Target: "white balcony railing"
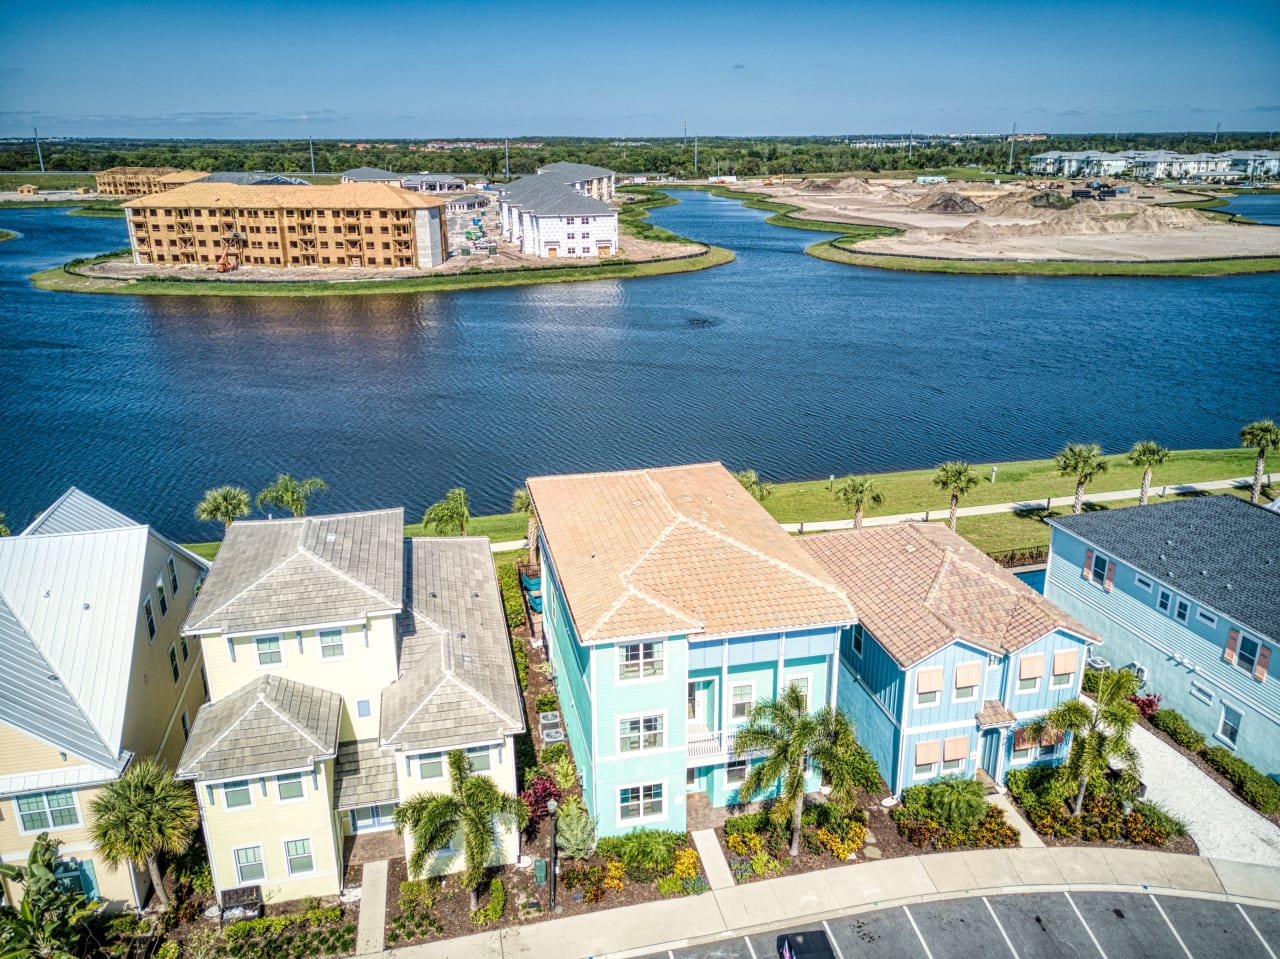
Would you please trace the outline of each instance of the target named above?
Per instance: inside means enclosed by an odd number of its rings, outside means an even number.
[[[725,754],[726,746],[724,730],[695,733],[691,731],[687,742],[688,758],[692,760],[721,757]]]

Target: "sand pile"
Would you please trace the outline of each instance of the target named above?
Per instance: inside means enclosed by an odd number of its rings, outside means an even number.
[[[802,191],[808,193],[832,193],[836,192],[836,183],[831,180],[804,180],[798,188]]]
[[[983,212],[983,208],[968,197],[952,192],[947,192],[936,197],[923,208],[925,212],[949,214],[975,214]],[[922,199],[919,203],[925,203]],[[916,208],[920,208],[917,204]]]
[[[860,195],[868,195],[875,192],[873,188],[865,178],[853,177],[848,177],[839,181],[840,185],[840,192],[845,194]]]

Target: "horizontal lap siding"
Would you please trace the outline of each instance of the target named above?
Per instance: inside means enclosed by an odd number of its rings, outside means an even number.
[[[1151,593],[1137,586],[1135,569],[1118,562],[1113,591],[1108,594],[1080,576],[1086,545],[1063,530],[1053,530],[1045,596],[1099,634],[1105,643],[1094,653],[1108,659],[1114,669],[1138,662],[1149,670],[1144,691],[1161,694],[1163,706],[1180,712],[1214,744],[1224,702],[1244,714],[1236,749],[1238,755],[1270,774],[1280,774],[1280,682],[1275,675],[1280,660],[1272,659],[1272,671],[1262,683],[1223,659],[1228,630],[1240,628],[1221,615],[1215,628],[1196,620],[1197,605],[1193,596],[1186,626],[1156,608],[1161,584],[1155,576]],[[1213,701],[1208,705],[1190,694],[1192,681],[1210,689]],[[1195,672],[1173,660],[1178,654],[1195,666]]]

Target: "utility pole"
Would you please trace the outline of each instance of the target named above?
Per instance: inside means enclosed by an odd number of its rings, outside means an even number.
[[[309,146],[311,170],[311,174],[315,175],[316,171],[314,149],[313,140],[309,136]]]
[[[683,130],[682,147],[687,148],[687,119],[683,125]]]
[[[509,138],[504,138],[504,176],[509,179],[510,178],[509,165]]]
[[[1215,146],[1217,145],[1221,126],[1221,122],[1218,122],[1215,127],[1215,132],[1213,142]]]
[[[696,175],[698,171],[698,138],[695,132],[694,153],[694,171]]]
[[[1014,161],[1014,147],[1016,140],[1017,125],[1015,121],[1013,125],[1012,136],[1011,134],[1010,143],[1008,167],[1008,171],[1011,175],[1014,171],[1013,163]]]
[[[45,173],[45,168],[42,156],[38,135],[38,128],[33,127],[34,139],[41,173]]]
[[[913,151],[913,129],[909,133],[909,163],[912,157]]]

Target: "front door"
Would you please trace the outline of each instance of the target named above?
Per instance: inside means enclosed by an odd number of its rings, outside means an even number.
[[[710,720],[714,686],[714,680],[705,680],[689,681],[687,689],[687,719],[689,724],[700,726],[706,729],[712,729],[713,725]]]
[[[996,780],[999,752],[1000,734],[998,728],[984,732],[982,747],[982,767],[992,778]]]
[[[395,804],[381,804],[354,809],[350,811],[351,825],[352,834],[385,830],[394,828]]]

